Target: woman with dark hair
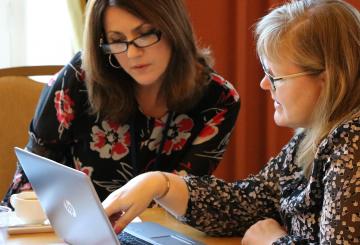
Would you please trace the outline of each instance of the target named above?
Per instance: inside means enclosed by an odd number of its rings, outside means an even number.
[[[240,107],[239,97],[232,85],[211,69],[209,51],[197,48],[191,25],[182,0],[93,0],[88,3],[84,36],[84,50],[76,55],[49,83],[42,93],[35,115],[30,126],[30,137],[26,149],[87,173],[91,179],[101,200],[139,174],[147,171],[158,170],[184,175],[189,174],[199,175],[210,174],[215,170],[224,153]],[[11,194],[32,188],[19,165],[5,202]]]
[[[150,172],[137,176],[124,186],[111,194],[102,204],[109,216],[120,217],[115,223],[115,231],[120,231],[154,199],[179,219],[208,234],[219,236],[243,236],[242,245],[287,244],[360,244],[360,67],[360,14],[357,9],[341,0],[294,0],[286,4],[274,9],[259,21],[256,27],[257,52],[264,69],[265,75],[259,86],[270,93],[275,107],[274,120],[277,125],[295,129],[295,135],[276,157],[272,158],[260,172],[245,179],[229,183],[211,176],[187,176],[183,177],[168,173]]]

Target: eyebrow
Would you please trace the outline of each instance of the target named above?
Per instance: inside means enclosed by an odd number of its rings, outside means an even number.
[[[144,22],[146,23],[143,23],[136,27],[131,30],[131,32],[138,33],[140,33],[142,28],[146,25],[150,25],[151,24]],[[126,35],[122,32],[114,31],[110,31],[106,33],[109,34],[113,34],[122,35],[126,37]]]

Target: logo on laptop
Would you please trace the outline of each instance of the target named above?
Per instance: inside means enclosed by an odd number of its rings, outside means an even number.
[[[65,200],[63,203],[64,206],[66,211],[73,217],[76,218],[77,215],[75,209],[71,203],[69,202],[71,201]]]

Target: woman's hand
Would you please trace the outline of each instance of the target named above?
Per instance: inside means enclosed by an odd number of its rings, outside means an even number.
[[[110,219],[116,233],[120,233],[128,223],[130,223],[135,217],[139,215],[148,207],[152,200],[161,194],[165,187],[163,176],[158,172],[147,172],[149,173],[142,174],[130,180],[127,184],[110,194],[102,203],[106,213]]]
[[[276,220],[272,219],[268,218],[270,219],[266,219],[259,221],[250,227],[246,232],[242,240],[242,245],[270,245],[277,240],[287,234],[285,230]]]

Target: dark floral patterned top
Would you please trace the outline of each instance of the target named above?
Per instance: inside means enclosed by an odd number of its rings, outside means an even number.
[[[297,147],[304,135],[295,135],[291,141],[285,146],[277,157],[270,160],[266,166],[256,175],[233,183],[227,183],[212,176],[204,176],[200,177],[190,176],[184,177],[188,185],[190,196],[187,212],[184,216],[178,218],[211,235],[222,236],[243,236],[245,231],[254,223],[265,218],[274,218],[287,229],[288,234],[272,244],[360,244],[360,118],[355,118],[332,131],[318,146],[311,173],[309,178],[305,177],[302,171],[294,162]]]
[[[43,91],[33,119],[30,126],[30,137],[27,148],[31,151],[82,171],[89,175],[101,200],[105,199],[110,193],[123,185],[139,173],[154,170],[159,170],[184,174],[205,175],[213,172],[222,158],[239,111],[240,106],[239,95],[230,83],[220,76],[214,73],[203,97],[197,105],[189,112],[181,114],[174,112],[170,112],[160,118],[148,117],[139,110],[136,114],[136,121],[132,120],[122,125],[93,116],[88,114],[88,96],[86,87],[83,80],[84,72],[80,69],[81,60],[80,53],[52,79]],[[18,167],[13,183],[6,197],[11,194],[30,187],[29,183],[20,166]],[[132,135],[136,137],[137,147],[132,147]],[[132,149],[138,153],[132,155]],[[137,165],[132,164],[135,158]],[[161,147],[161,154],[157,153]]]

